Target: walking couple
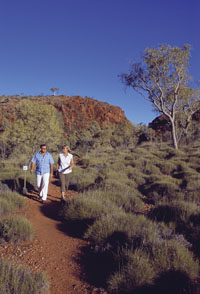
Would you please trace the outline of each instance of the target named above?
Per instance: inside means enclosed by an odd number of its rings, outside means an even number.
[[[47,148],[46,144],[41,144],[39,152],[35,154],[31,161],[31,167],[30,172],[33,173],[34,167],[36,165],[36,182],[40,198],[44,204],[47,199],[49,181],[53,176],[53,171],[54,161],[52,156],[48,151],[47,153]],[[69,146],[65,145],[62,148],[62,153],[59,154],[57,164],[57,172],[58,172],[61,184],[61,200],[66,200],[65,193],[68,189],[71,174],[74,164],[73,159],[73,155],[69,152],[71,152]]]

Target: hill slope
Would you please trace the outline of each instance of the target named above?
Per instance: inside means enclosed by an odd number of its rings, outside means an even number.
[[[120,122],[128,122],[123,110],[119,107],[111,105],[105,102],[101,102],[88,97],[84,98],[77,96],[72,96],[72,97],[61,95],[63,96],[48,96],[42,97],[36,96],[32,97],[10,96],[0,96],[0,128],[2,125],[5,114],[12,121],[12,113],[15,107],[18,103],[24,99],[29,99],[32,101],[43,101],[48,104],[52,104],[57,110],[61,112],[63,117],[64,123],[67,129],[72,130],[77,130],[86,129],[92,122],[96,121],[102,127],[105,125],[116,124]]]

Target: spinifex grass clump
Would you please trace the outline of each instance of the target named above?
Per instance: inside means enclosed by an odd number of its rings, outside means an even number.
[[[146,183],[140,186],[140,191],[145,194],[148,198],[150,200],[155,204],[156,203],[160,200],[165,197],[165,198],[172,199],[176,197],[176,195],[180,190],[178,183],[178,181],[167,175],[162,175],[158,176],[153,175],[149,175],[146,179]]]
[[[175,229],[179,229],[185,225],[183,224],[187,225],[191,224],[192,226],[192,221],[197,218],[200,214],[200,208],[196,203],[177,200],[175,200],[171,202],[166,202],[158,204],[149,212],[149,217],[154,220],[163,222],[168,223],[174,223]]]
[[[61,214],[64,220],[71,220],[69,221],[78,220],[89,220],[93,222],[95,221],[104,215],[110,214],[115,212],[120,213],[120,211],[131,212],[138,212],[144,210],[144,202],[140,199],[138,195],[135,195],[136,191],[129,189],[125,191],[112,189],[105,189],[101,190],[99,189],[97,190],[90,190],[79,195],[79,197],[75,198],[68,202],[66,204],[63,208]]]
[[[140,250],[137,249],[135,252],[128,250],[121,252],[121,256],[117,256],[117,259],[120,259],[121,264],[124,259],[123,265],[121,265],[120,270],[113,273],[109,278],[107,282],[108,284],[108,289],[113,292],[121,293],[126,292],[130,293],[137,288],[141,287],[141,286],[153,284],[153,281],[156,275],[155,271],[150,262],[149,256]],[[122,257],[123,254],[123,259]]]
[[[152,247],[142,247],[135,250],[135,251],[125,248],[114,256],[120,264],[119,268],[116,272],[112,273],[108,279],[108,288],[112,291],[120,293],[132,293],[132,291],[141,287],[153,285],[156,286],[156,280],[164,274],[167,275],[168,271],[175,273],[167,280],[170,285],[173,281],[173,277],[177,274],[183,274],[188,280],[188,285],[192,283],[192,280],[198,277],[199,269],[199,264],[193,257],[189,250],[172,239],[171,241],[163,241],[161,246],[155,242]],[[184,288],[185,286],[182,280],[176,280],[176,286],[182,291],[177,293],[186,293]],[[168,285],[164,284],[160,286],[159,293],[163,293]],[[145,293],[158,293],[156,292],[152,292],[150,287],[148,292]]]
[[[39,273],[33,274],[27,269],[23,267],[17,267],[13,266],[10,262],[3,260],[0,259],[0,293],[3,294],[48,294],[49,292],[49,284],[47,278],[45,274],[41,272]]]
[[[9,191],[0,191],[0,216],[7,214],[17,209],[18,209],[22,208],[25,204],[25,202],[22,196],[21,196],[17,193]]]
[[[148,220],[145,216],[139,215],[128,214],[122,211],[120,212],[115,211],[115,213],[111,213],[103,216],[92,224],[83,236],[96,244],[94,249],[98,254],[102,253],[102,259],[107,253],[107,256],[112,256],[112,261],[115,266],[107,276],[106,282],[109,289],[116,292],[123,293],[126,291],[130,293],[141,286],[153,284],[155,279],[163,273],[171,270],[185,272],[190,279],[197,278],[199,269],[198,262],[194,260],[192,253],[186,248],[187,242],[184,238],[180,238],[163,224],[160,225],[154,222]]]
[[[107,271],[103,270],[102,284],[107,286],[112,293],[132,293],[144,286],[153,287],[159,284],[159,294],[168,289],[164,280],[168,278],[172,282],[178,278],[178,293],[186,293],[190,283],[198,277],[199,266],[193,255],[192,250],[198,255],[200,240],[199,181],[200,169],[194,159],[192,152],[177,151],[164,144],[153,144],[148,143],[130,150],[94,150],[88,154],[89,160],[89,168],[79,168],[79,181],[84,183],[86,177],[93,178],[93,183],[85,185],[85,192],[75,199],[68,202],[63,209],[65,221],[79,221],[86,224],[82,236],[86,239],[91,241],[92,245],[90,249],[92,257],[97,260],[103,260],[107,266]],[[144,215],[144,201],[152,202],[155,206],[150,213],[151,220]],[[90,272],[95,273],[96,264]],[[200,162],[200,152],[196,159]],[[184,284],[184,279],[189,284]],[[182,281],[180,277],[185,277]],[[101,270],[97,276],[101,274]]]
[[[89,189],[90,187],[95,185],[95,180],[97,179],[98,175],[98,173],[96,169],[89,167],[87,169],[76,166],[76,167],[73,172],[71,181],[75,187],[76,190],[79,191],[83,191]]]
[[[132,248],[136,248],[145,246],[149,246],[149,244],[154,244],[154,242],[161,244],[164,240],[168,240],[175,239],[174,231],[166,227],[163,223],[159,224],[153,222],[148,219],[143,215],[128,214],[123,211],[117,211],[117,210],[109,214],[104,215],[100,218],[95,221],[88,229],[84,236],[86,238],[96,243],[99,247],[116,248],[118,243],[122,246],[127,246]],[[179,241],[184,244],[187,243],[180,239]]]
[[[14,217],[5,218],[0,221],[0,242],[10,242],[19,243],[19,242],[32,240],[34,233],[33,227],[31,223],[26,219],[20,216],[12,216]]]

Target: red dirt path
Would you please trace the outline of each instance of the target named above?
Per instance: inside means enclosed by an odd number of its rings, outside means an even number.
[[[53,179],[49,186],[49,190],[47,202],[43,205],[39,200],[37,194],[33,192],[30,199],[26,197],[27,201],[26,208],[17,213],[24,216],[31,221],[35,230],[35,236],[33,241],[15,245],[16,244],[0,244],[0,257],[5,257],[13,261],[14,264],[25,264],[33,271],[39,271],[41,270],[46,272],[50,282],[50,294],[66,294],[74,293],[78,294],[95,293],[100,293],[104,292],[103,289],[96,289],[85,282],[81,280],[81,272],[80,265],[75,260],[80,252],[81,247],[87,245],[86,241],[71,237],[61,230],[61,223],[58,218],[57,213],[60,203],[60,189],[57,180]],[[76,192],[68,191],[68,198],[76,196]]]

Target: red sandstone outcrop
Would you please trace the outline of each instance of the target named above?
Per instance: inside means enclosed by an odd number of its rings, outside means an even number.
[[[120,107],[114,106],[107,103],[98,101],[91,98],[83,98],[79,96],[71,97],[61,96],[55,98],[58,98],[54,100],[54,105],[58,110],[62,112],[63,117],[65,125],[71,130],[76,129],[85,129],[94,121],[98,122],[101,127],[107,124],[114,124],[127,121],[124,113]]]
[[[111,124],[116,124],[122,122],[128,122],[123,110],[119,107],[111,105],[105,102],[101,102],[88,97],[84,98],[77,96],[66,96],[63,95],[59,96],[30,97],[31,101],[44,101],[48,104],[53,105],[56,109],[62,113],[63,119],[66,126],[69,130],[78,130],[85,129],[94,121],[98,122],[101,127]],[[18,96],[6,97],[0,97],[0,126],[2,123],[3,114],[5,114],[9,119],[12,118],[12,113],[16,105],[22,100],[28,98]]]

